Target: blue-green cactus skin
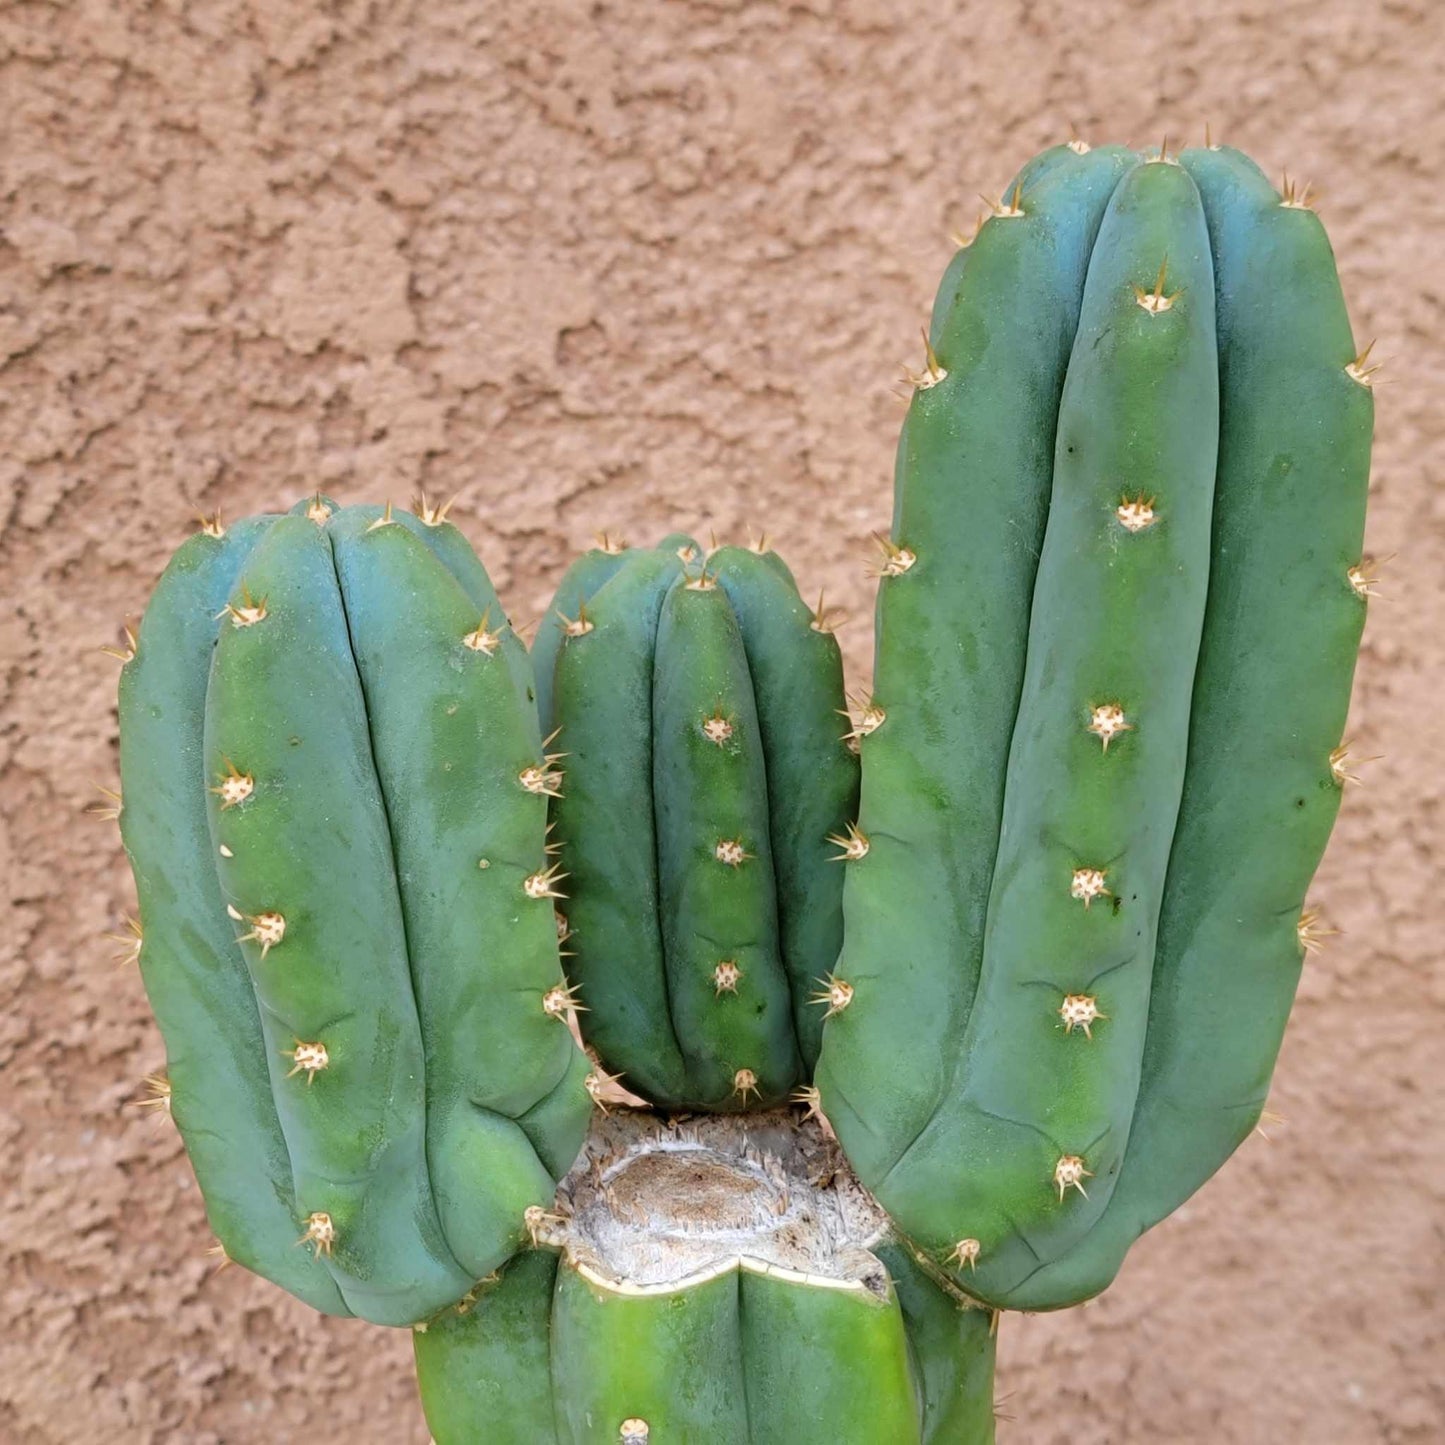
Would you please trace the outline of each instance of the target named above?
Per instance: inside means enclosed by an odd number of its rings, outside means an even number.
[[[855,989],[852,1006],[827,1024],[818,1076],[826,1110],[859,1174],[897,1221],[973,1294],[1001,1307],[1050,1308],[1087,1298],[1111,1280],[1131,1242],[1205,1181],[1255,1126],[1302,961],[1301,905],[1336,811],[1344,767],[1337,758],[1368,587],[1359,557],[1373,411],[1322,228],[1236,152],[1210,148],[1174,158],[1060,158],[987,223],[953,268],[901,444],[895,529],[880,592],[877,700],[888,720],[863,740],[865,858],[850,865],[841,976]],[[1028,387],[1016,377],[1036,357],[1040,326],[1075,308],[1069,353]],[[1001,376],[1034,408],[1030,421],[994,395]],[[1088,257],[1048,242],[1066,222]],[[1023,433],[1032,424],[1052,449],[1047,469]],[[991,474],[990,458],[1011,459],[1011,481]],[[998,318],[1023,299],[1036,317]]]
[[[552,704],[542,723],[564,757],[565,778],[552,814],[563,860],[569,975],[579,988],[584,1036],[627,1086],[658,1104],[728,1110],[778,1102],[805,1076],[816,1054],[824,1008],[815,1001],[840,947],[842,874],[835,842],[855,812],[858,764],[844,744],[841,656],[776,556],[727,547],[705,558],[691,539],[671,537],[654,549],[587,554],[564,579],[549,631],[533,647],[537,668],[552,675],[538,689]]]
[[[407,1324],[454,1300],[522,1243],[526,1207],[545,1203],[579,1148],[589,1113],[585,1058],[570,1041],[551,905],[535,883],[545,872],[546,766],[530,696],[530,667],[479,567],[454,529],[386,509],[337,509],[320,498],[291,517],[253,521],[187,545],[160,584],[122,688],[123,786],[140,805],[124,822],[142,893],[142,965],[167,1042],[173,1103],[227,1253],[328,1309]],[[194,594],[192,554],[232,560],[206,570],[206,587],[221,603],[202,614]],[[165,719],[177,751],[157,752],[156,719]],[[209,816],[208,835],[195,850],[196,819]],[[213,944],[196,945],[202,915]]]

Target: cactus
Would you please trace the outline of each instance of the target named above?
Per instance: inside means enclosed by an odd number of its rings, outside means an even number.
[[[121,824],[141,899],[136,951],[169,1057],[158,1094],[179,1125],[224,1251],[322,1310],[413,1327],[421,1397],[437,1445],[690,1445],[694,1442],[988,1445],[996,1311],[1062,1307],[1103,1290],[1135,1238],[1199,1188],[1257,1123],[1304,956],[1319,935],[1304,898],[1351,771],[1341,734],[1373,570],[1360,553],[1373,412],[1368,351],[1356,354],[1325,233],[1295,187],[1278,194],[1241,154],[1216,147],[1147,156],[1075,142],[1036,156],[944,272],[899,447],[893,528],[881,541],[875,692],[846,711],[838,646],[774,553],[670,539],[637,551],[605,540],[569,571],[527,657],[476,558],[439,509],[339,508],[323,497],[192,538],[166,569],[121,674]],[[649,1106],[608,1112],[620,1080]]]
[[[552,805],[567,878],[561,912],[586,1038],[629,1088],[659,1104],[726,1110],[779,1102],[812,1069],[829,1003],[829,975],[841,944],[842,867],[857,796],[857,759],[846,745],[841,657],[826,615],[805,605],[785,564],[763,544],[703,551],[687,537],[670,537],[653,549],[624,550],[607,540],[570,569],[533,646],[544,728],[565,755],[566,781]]]
[[[855,991],[854,1007],[829,1023],[817,1077],[825,1108],[853,1165],[903,1230],[951,1264],[968,1291],[1000,1307],[1047,1308],[1076,1302],[1108,1284],[1133,1239],[1190,1195],[1256,1126],[1310,934],[1304,900],[1346,781],[1341,738],[1369,583],[1360,552],[1372,419],[1370,375],[1353,344],[1325,232],[1294,189],[1280,196],[1245,156],[1216,147],[1150,157],[1073,145],[1046,154],[962,253],[945,281],[899,450],[895,516],[879,595],[876,700],[888,722],[864,739],[860,829],[874,844],[849,873],[840,975]]]
[[[140,891],[140,966],[168,1048],[168,1102],[194,1163],[215,1232],[228,1255],[326,1310],[404,1325],[454,1300],[519,1247],[527,1207],[547,1203],[581,1143],[588,1115],[587,1064],[559,1016],[562,978],[550,908],[528,885],[544,872],[545,795],[528,780],[543,764],[525,654],[503,617],[485,573],[454,527],[389,509],[345,508],[315,498],[289,517],[263,517],[197,534],[176,555],[155,593],[121,682],[122,831]]]

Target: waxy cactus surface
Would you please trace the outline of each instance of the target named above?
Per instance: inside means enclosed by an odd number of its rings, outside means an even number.
[[[670,537],[654,549],[597,548],[569,571],[533,647],[544,728],[565,756],[565,782],[552,806],[565,877],[559,906],[570,975],[579,988],[583,1034],[627,1087],[661,1105],[731,1110],[781,1101],[812,1069],[829,1003],[827,980],[841,945],[842,866],[857,798],[858,762],[847,746],[841,659],[825,615],[805,605],[785,565],[771,550],[725,547],[705,554],[690,538]]]
[[[589,1111],[586,1059],[545,1000],[563,983],[550,904],[528,895],[527,882],[545,871],[545,799],[522,775],[544,763],[529,691],[531,673],[480,564],[455,528],[387,508],[344,508],[315,498],[289,517],[263,517],[196,535],[176,555],[155,593],[121,682],[122,829],[140,893],[141,969],[167,1044],[169,1103],[195,1166],[215,1232],[227,1254],[325,1310],[406,1324],[454,1300],[519,1247],[527,1207],[547,1203],[581,1143]]]
[[[829,1022],[817,1076],[825,1110],[858,1172],[903,1229],[951,1265],[964,1288],[998,1306],[1047,1309],[1103,1289],[1136,1236],[1190,1196],[1257,1124],[1309,937],[1304,901],[1346,781],[1340,746],[1368,588],[1360,554],[1373,411],[1369,372],[1356,353],[1324,229],[1293,191],[1282,197],[1244,155],[1217,147],[1150,156],[1073,144],[1039,156],[947,271],[899,448],[894,520],[879,595],[875,702],[888,721],[864,738],[860,829],[872,846],[849,870],[840,976],[855,991],[851,1009]]]

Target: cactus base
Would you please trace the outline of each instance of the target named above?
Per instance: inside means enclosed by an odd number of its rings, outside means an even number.
[[[417,1376],[436,1445],[521,1441],[585,1445],[787,1442],[930,1442],[976,1445],[993,1440],[991,1319],[895,1237],[885,1215],[857,1180],[821,1124],[782,1110],[749,1116],[664,1116],[629,1109],[597,1118],[581,1157],[558,1189],[555,1208],[532,1219],[538,1249],[519,1258],[416,1334]]]

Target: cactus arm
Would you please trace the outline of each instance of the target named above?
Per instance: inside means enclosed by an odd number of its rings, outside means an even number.
[[[323,1255],[352,1311],[379,1323],[410,1323],[463,1294],[471,1280],[448,1250],[426,1182],[423,1056],[395,871],[358,680],[328,536],[305,519],[278,520],[248,559],[217,644],[206,701],[205,750],[208,774],[220,776],[232,762],[255,781],[253,795],[236,807],[210,794],[210,823],[223,891],[236,913],[258,999],[274,1096],[295,1169],[298,1208]],[[300,1044],[325,1047],[325,1065],[312,1072],[303,1065]]]
[[[1084,1233],[1107,1201],[1126,1145],[1142,1057],[1157,920],[1184,773],[1191,689],[1207,586],[1218,419],[1213,275],[1203,210],[1193,181],[1177,164],[1147,164],[1132,170],[1113,195],[1093,252],[1059,416],[1053,491],[1032,606],[1025,680],[1009,763],[982,970],[950,1097],[898,1168],[900,1222],[934,1248],[968,1237],[982,1243],[967,1286],[989,1300]],[[1121,707],[1128,728],[1105,745],[1088,727],[1098,706]],[[1119,509],[1137,497],[1152,501],[1158,521],[1136,532],[1121,523]],[[1089,999],[1099,1015],[1086,1026],[1066,1027],[1060,1008]],[[1148,308],[1166,255],[1169,273],[1158,314]]]
[[[419,1391],[429,1431],[436,1445],[557,1445],[549,1368],[551,1304],[557,1266],[557,1255],[545,1250],[528,1250],[508,1263],[494,1282],[482,1282],[475,1295],[414,1330],[413,1341]]]
[[[909,1345],[897,1296],[890,1285],[881,1299],[864,1287],[828,1288],[805,1284],[780,1271],[744,1267],[739,1277],[744,1376],[753,1445],[869,1445],[880,1440],[895,1445],[917,1445],[921,1440],[919,1382],[913,1377]]]
[[[1232,150],[1193,150],[1181,157],[1202,192],[1216,263],[1221,375],[1221,439],[1214,522],[1215,555],[1195,692],[1188,771],[1166,894],[1135,1124],[1113,1200],[1086,1242],[1062,1261],[1041,1270],[1008,1298],[1020,1308],[1056,1307],[1099,1292],[1113,1277],[1133,1240],[1184,1201],[1219,1167],[1253,1128],[1262,1107],[1301,967],[1300,910],[1338,808],[1341,787],[1329,759],[1341,739],[1366,601],[1350,583],[1349,569],[1360,563],[1373,415],[1371,391],[1347,373],[1355,349],[1329,243],[1314,213],[1286,205],[1249,159]]]
[[[178,550],[155,591],[141,626],[136,654],[123,670],[120,684],[122,836],[135,874],[143,933],[138,962],[166,1044],[170,1107],[204,1196],[209,1222],[227,1256],[329,1314],[347,1314],[347,1308],[324,1265],[294,1247],[298,1232],[292,1169],[265,1066],[260,1017],[244,960],[225,912],[202,797],[206,782],[202,726],[207,667],[220,625],[218,619],[245,559],[274,519],[264,516],[233,525],[221,538],[199,533]]]
[[[825,1008],[812,1001],[833,968],[842,945],[841,903],[846,861],[830,838],[844,837],[857,815],[859,761],[845,746],[846,715],[841,654],[833,634],[814,626],[815,615],[800,597],[790,574],[776,554],[731,547],[716,552],[707,564],[728,597],[741,632],[754,695],[767,776],[768,811],[781,947],[793,999],[794,1027],[806,1069],[812,1070],[820,1045]]]
[[[549,734],[555,728],[553,690],[557,659],[565,641],[564,619],[575,619],[597,591],[610,580],[633,553],[630,549],[611,551],[598,547],[585,553],[567,569],[549,608],[537,626],[531,649],[532,664],[536,678],[537,708],[544,734]]]
[[[660,902],[672,1023],[689,1070],[687,1101],[723,1108],[780,1100],[796,1080],[798,1064],[790,994],[779,948],[768,811],[769,787],[755,702],[740,630],[725,593],[708,572],[676,578],[663,601],[656,638],[653,686],[653,806],[656,828]],[[715,742],[706,729],[719,718],[729,734]],[[719,970],[730,968],[731,983],[722,983]]]
[[[652,795],[652,699],[654,647],[662,596],[683,567],[675,553],[649,551],[636,553],[594,596],[585,616],[589,631],[567,637],[557,660],[553,692],[556,717],[567,719],[555,745],[566,754],[562,796],[553,803],[554,837],[566,844],[563,912],[571,929],[569,975],[579,989],[586,1035],[629,1087],[662,1098],[686,1097],[687,1075],[668,1009],[666,970],[658,914],[657,860]]]
[[[443,1229],[452,1252],[475,1279],[509,1258],[519,1242],[525,1208],[550,1202],[555,1184],[517,1120],[562,1082],[577,1051],[561,1014],[547,1013],[542,1000],[562,983],[551,903],[527,895],[526,879],[545,870],[543,845],[550,771],[535,737],[531,699],[509,669],[497,633],[489,647],[478,639],[477,607],[421,538],[402,525],[378,525],[360,508],[342,511],[329,528],[395,861],[426,1067],[427,1160]],[[591,1105],[580,1079],[572,1079],[555,1149],[571,1160],[584,1136]]]
[[[748,1445],[748,1412],[740,1379],[741,1353],[737,1274],[733,1270],[671,1293],[622,1293],[586,1277],[565,1259],[558,1266],[552,1317],[552,1377],[559,1437],[564,1445],[658,1445],[668,1442],[706,1442],[710,1445]],[[622,1429],[626,1421],[642,1421],[646,1431],[633,1430],[631,1441]]]
[[[844,898],[845,944],[837,972],[856,989],[854,1003],[826,1027],[817,1078],[827,1112],[864,1182],[876,1185],[925,1125],[942,1098],[973,995],[1002,802],[1004,772],[1023,671],[1029,604],[1052,474],[1054,429],[1090,251],[1110,193],[1133,156],[1101,147],[1048,174],[1023,201],[1023,215],[990,218],[972,244],[958,297],[933,343],[947,376],[917,391],[900,439],[893,543],[908,553],[885,555],[879,598],[875,695],[888,720],[862,742],[864,771],[860,827],[871,843],[869,857],[849,866]]]

